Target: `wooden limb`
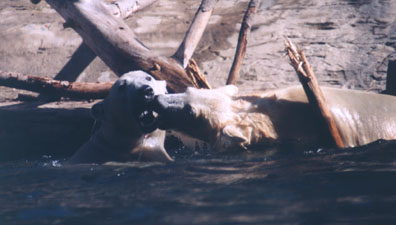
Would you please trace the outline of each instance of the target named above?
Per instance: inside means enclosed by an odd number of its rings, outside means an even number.
[[[183,67],[178,64],[176,60],[166,57],[157,56],[144,46],[136,37],[133,32],[122,19],[113,16],[100,0],[77,0],[73,1],[67,0],[46,0],[66,21],[83,39],[84,41],[91,49],[98,56],[119,76],[127,72],[134,70],[142,70],[149,73],[159,80],[167,80],[168,88],[170,92],[183,92],[189,86],[193,85],[191,80],[186,73]]]
[[[73,82],[52,80],[52,79],[33,76],[28,76],[20,74],[15,73],[3,72],[0,71],[0,85],[8,87],[22,89],[35,92],[53,97],[67,97],[73,99],[101,99],[106,97],[110,89],[114,82],[96,83],[91,83]]]
[[[134,13],[143,9],[157,1],[158,0],[119,0],[117,1],[113,0],[105,0],[105,2],[108,8],[112,15],[121,18],[127,18]]]
[[[328,108],[323,94],[320,88],[317,80],[311,66],[310,65],[301,49],[296,47],[287,37],[286,40],[286,49],[292,65],[296,71],[300,81],[303,87],[308,99],[310,103],[315,109],[319,109],[319,111],[327,126],[330,134],[336,146],[340,148],[344,148],[344,144],[341,137],[340,132],[336,126],[334,118],[332,114]]]
[[[253,18],[253,14],[257,11],[255,10],[259,7],[260,1],[261,0],[250,0],[249,4],[244,16],[241,26],[238,39],[238,42],[234,59],[226,84],[228,85],[233,84],[235,84],[239,76],[240,69],[242,65],[243,59],[245,55],[247,46],[247,36],[249,33],[251,29]]]
[[[183,65],[183,68],[186,68],[202,36],[211,15],[214,7],[218,0],[202,0],[201,4],[198,10],[195,15],[195,16],[186,33],[183,41],[180,45],[178,49],[175,53],[173,57]]]
[[[205,76],[201,73],[197,64],[194,59],[190,59],[190,60],[187,66],[186,71],[190,78],[193,82],[195,86],[199,86],[203,88],[211,89],[211,87]]]
[[[69,61],[55,77],[54,80],[62,80],[72,82],[76,80],[82,71],[84,71],[87,66],[96,58],[96,54],[83,42],[74,53]]]

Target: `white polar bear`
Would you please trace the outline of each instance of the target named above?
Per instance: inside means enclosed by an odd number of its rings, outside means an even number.
[[[274,145],[279,145],[290,148],[325,147],[331,144],[326,126],[320,123],[321,119],[308,102],[302,87],[295,87],[238,95],[238,88],[232,85],[210,90],[190,88],[184,93],[159,95],[151,102],[151,106],[158,114],[158,126],[162,129],[172,129],[212,144],[216,149],[263,147]],[[360,146],[381,139],[396,139],[396,97],[387,95],[359,91],[322,87],[323,92],[329,107],[334,116],[336,124],[341,133],[341,137],[346,147]]]
[[[140,159],[155,161],[172,161],[164,148],[165,131],[157,130],[155,116],[152,111],[147,109],[147,104],[155,95],[166,94],[166,81],[158,81],[148,74],[142,71],[128,72],[118,79],[112,87],[107,97],[102,101],[94,105],[91,109],[91,113],[95,120],[100,123],[100,127],[84,145],[70,158],[68,162],[73,164],[80,163],[102,163],[112,161],[122,162]]]

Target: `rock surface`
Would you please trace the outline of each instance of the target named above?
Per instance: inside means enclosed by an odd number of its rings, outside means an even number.
[[[284,52],[283,36],[289,36],[295,43],[300,44],[312,65],[321,84],[348,88],[380,91],[385,88],[386,72],[388,61],[395,58],[396,36],[396,2],[392,0],[326,0],[320,1],[298,0],[263,1],[255,17],[240,78],[237,84],[242,91],[284,87],[299,83],[297,77]],[[71,28],[63,28],[63,19],[43,1],[36,5],[24,0],[2,0],[0,4],[0,70],[49,77],[53,77],[62,69],[82,40]],[[207,29],[194,56],[213,87],[224,85],[232,62],[241,20],[249,1],[219,0]],[[160,0],[153,5],[126,20],[146,46],[163,55],[172,55],[181,41],[188,26],[200,2],[190,0],[182,1]],[[117,78],[100,59],[96,58],[92,64],[81,74],[78,81],[107,81]],[[18,95],[14,89],[0,88],[0,101],[14,98]]]

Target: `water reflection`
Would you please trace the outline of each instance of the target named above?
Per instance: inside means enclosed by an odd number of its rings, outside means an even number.
[[[132,224],[136,223],[155,224],[249,224],[292,223],[315,224],[322,223],[345,224],[367,224],[380,223],[391,224],[396,222],[395,212],[396,206],[396,144],[392,142],[379,142],[359,149],[339,150],[333,149],[309,150],[304,153],[263,153],[215,154],[211,153],[175,155],[177,162],[168,164],[136,162],[130,163],[110,163],[106,165],[80,165],[66,166],[56,159],[46,158],[36,161],[7,162],[0,164],[0,224]]]

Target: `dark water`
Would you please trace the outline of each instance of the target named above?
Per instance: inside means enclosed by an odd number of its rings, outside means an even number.
[[[48,157],[35,161],[2,162],[0,166],[0,224],[396,224],[396,142],[386,143],[382,142],[363,148],[343,151],[337,150],[323,150],[289,154],[281,153],[273,154],[259,153],[218,154],[173,153],[177,159],[175,163],[165,164],[139,162],[127,164],[101,165],[85,165],[69,166]]]

